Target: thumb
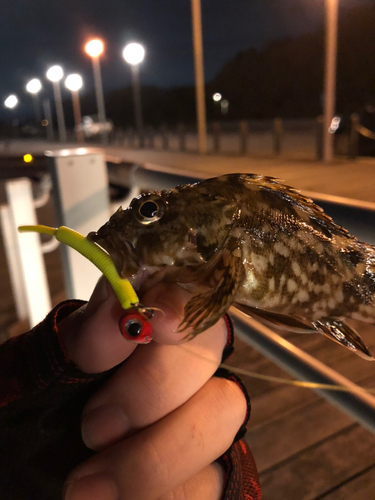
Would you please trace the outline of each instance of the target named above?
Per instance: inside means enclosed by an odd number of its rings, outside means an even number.
[[[69,357],[84,373],[98,373],[109,369],[117,365],[127,358],[136,348],[137,344],[125,340],[120,333],[118,323],[123,310],[118,300],[106,279],[102,277],[98,282],[88,303],[64,320],[59,325],[59,335]]]

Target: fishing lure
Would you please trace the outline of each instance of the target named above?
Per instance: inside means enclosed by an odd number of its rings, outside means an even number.
[[[140,304],[137,295],[129,281],[120,277],[109,255],[93,242],[89,241],[82,235],[78,232],[64,226],[57,228],[53,228],[42,225],[34,225],[30,226],[21,226],[17,229],[21,232],[25,232],[29,231],[48,234],[55,237],[59,241],[73,248],[91,261],[100,270],[110,283],[125,312],[121,316],[119,322],[120,333],[128,340],[143,344],[148,343],[152,340],[152,329],[149,321],[153,315],[153,310],[145,307]]]
[[[230,174],[191,185],[179,186],[170,190],[147,192],[135,198],[127,209],[119,208],[104,226],[88,235],[87,239],[98,244],[107,251],[121,277],[128,280],[141,292],[161,280],[175,282],[192,293],[192,297],[186,305],[180,331],[188,329],[193,337],[211,326],[232,306],[278,328],[301,333],[320,333],[367,359],[374,359],[359,335],[351,326],[347,325],[344,318],[353,318],[375,324],[375,248],[359,241],[325,214],[321,208],[292,188],[283,184],[277,179],[255,174]]]

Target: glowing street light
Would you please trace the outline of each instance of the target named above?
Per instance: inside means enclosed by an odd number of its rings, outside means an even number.
[[[27,83],[26,88],[27,91],[32,94],[36,94],[40,91],[42,87],[40,79],[34,78]]]
[[[49,69],[46,74],[47,79],[48,79],[52,82],[58,82],[62,79],[64,74],[63,71],[62,67],[58,65],[55,65],[50,68]]]
[[[4,106],[9,109],[12,109],[16,107],[18,103],[18,99],[16,95],[10,95],[5,99],[4,104]]]
[[[58,123],[59,137],[61,142],[66,142],[67,139],[66,132],[64,115],[61,96],[60,81],[63,77],[63,69],[59,65],[54,65],[47,71],[46,75],[47,79],[51,81],[53,85],[54,96]]]
[[[65,85],[67,89],[73,92],[76,92],[81,89],[83,85],[83,81],[81,76],[78,74],[72,74],[68,75],[65,81]]]
[[[33,97],[33,101],[34,113],[35,119],[37,126],[40,126],[41,120],[40,107],[38,94],[42,88],[42,85],[40,80],[36,78],[34,78],[27,83],[26,88],[27,92],[31,93]]]
[[[105,106],[102,82],[100,64],[100,57],[104,50],[104,45],[102,41],[98,39],[91,39],[85,46],[85,50],[87,54],[91,57],[93,66],[94,80],[98,115],[99,123],[103,124],[101,128],[102,132],[101,135],[102,141],[105,145],[108,141],[107,132],[103,129],[105,129],[104,124],[106,120]]]
[[[215,102],[219,102],[222,98],[222,95],[219,93],[214,93],[212,97]]]
[[[141,44],[133,42],[126,45],[122,53],[124,60],[130,65],[132,78],[133,94],[134,106],[135,120],[136,128],[138,133],[141,149],[144,145],[143,122],[142,113],[141,94],[139,78],[139,65],[144,60],[145,54],[145,49]]]
[[[100,56],[103,53],[104,49],[104,45],[102,41],[98,39],[93,39],[88,42],[85,46],[85,50],[87,54],[91,57],[96,58]]]
[[[126,62],[132,66],[136,66],[140,64],[144,59],[145,55],[145,50],[144,48],[141,44],[133,42],[128,44],[127,44],[123,51],[123,56]]]
[[[70,90],[71,92],[73,106],[73,110],[75,123],[75,127],[77,142],[84,142],[83,132],[80,126],[82,121],[80,105],[79,96],[79,90],[83,87],[83,82],[82,77],[78,74],[71,74],[66,77],[65,84],[66,88]]]

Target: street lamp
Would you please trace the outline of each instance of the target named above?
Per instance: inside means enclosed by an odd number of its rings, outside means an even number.
[[[5,99],[4,104],[4,106],[9,109],[11,109],[15,108],[18,103],[18,99],[16,95],[10,95]]]
[[[35,119],[37,126],[40,126],[41,121],[40,106],[39,101],[38,94],[42,87],[40,79],[34,78],[27,83],[26,88],[27,92],[31,93],[33,96],[33,101],[34,113]]]
[[[63,70],[60,66],[57,65],[50,67],[46,74],[47,79],[51,81],[53,85],[54,96],[57,116],[59,134],[60,142],[66,142],[67,139],[66,132],[64,115],[61,96],[60,81],[63,77]]]
[[[102,83],[100,64],[100,57],[104,50],[104,45],[102,41],[98,39],[91,39],[85,46],[85,51],[92,59],[94,79],[96,99],[97,103],[97,107],[98,117],[99,123],[102,124],[100,128],[102,131],[101,133],[102,143],[106,144],[108,140],[107,132],[105,130],[105,126],[106,118],[104,97]]]
[[[221,99],[223,100],[220,100],[221,112],[223,115],[228,113],[229,109],[229,101],[225,99]]]
[[[29,81],[26,86],[26,89],[29,93],[36,94],[40,91],[42,87],[41,82],[40,80],[35,78]]]
[[[203,52],[202,32],[201,11],[201,5],[200,0],[191,0],[193,38],[194,54],[195,76],[196,103],[198,131],[199,149],[200,154],[207,154],[207,130],[206,117],[205,96],[204,75]]]
[[[9,95],[5,100],[4,102],[4,106],[9,109],[13,109],[16,107],[18,103],[18,99],[16,95]],[[17,120],[13,120],[12,122],[12,126],[17,126],[19,123],[19,121]],[[15,135],[17,135],[17,130],[16,128]]]
[[[338,6],[338,0],[326,0],[326,45],[325,68],[324,112],[323,151],[323,161],[330,162],[333,156],[333,144],[334,136],[330,128],[335,112],[336,75],[337,43]]]
[[[126,62],[130,65],[132,78],[133,94],[134,105],[135,121],[140,143],[140,147],[143,148],[144,144],[143,122],[142,115],[141,94],[139,78],[139,65],[144,60],[145,54],[145,49],[141,44],[132,42],[126,45],[122,54]]]
[[[78,74],[71,74],[66,77],[65,84],[66,88],[71,91],[75,124],[75,127],[77,142],[84,142],[83,130],[80,126],[82,121],[81,114],[79,95],[78,91],[82,88],[83,84],[82,77]]]

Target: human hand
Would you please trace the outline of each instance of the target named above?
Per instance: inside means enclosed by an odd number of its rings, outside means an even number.
[[[236,383],[212,376],[220,363],[224,346],[227,341],[227,330],[223,320],[198,336],[182,348],[177,345],[187,333],[175,333],[183,315],[183,307],[190,296],[175,285],[160,283],[141,298],[143,305],[162,308],[166,315],[157,314],[152,321],[154,342],[144,346],[128,342],[119,334],[118,322],[122,309],[108,284],[101,280],[87,306],[62,322],[59,331],[69,356],[83,372],[96,373],[109,369],[127,360],[88,402],[83,412],[81,431],[85,444],[98,453],[74,469],[66,481],[64,499],[69,500],[136,500],[199,499],[215,500],[221,498],[224,478],[222,470],[215,460],[227,450],[244,420],[247,408],[245,398]]]

